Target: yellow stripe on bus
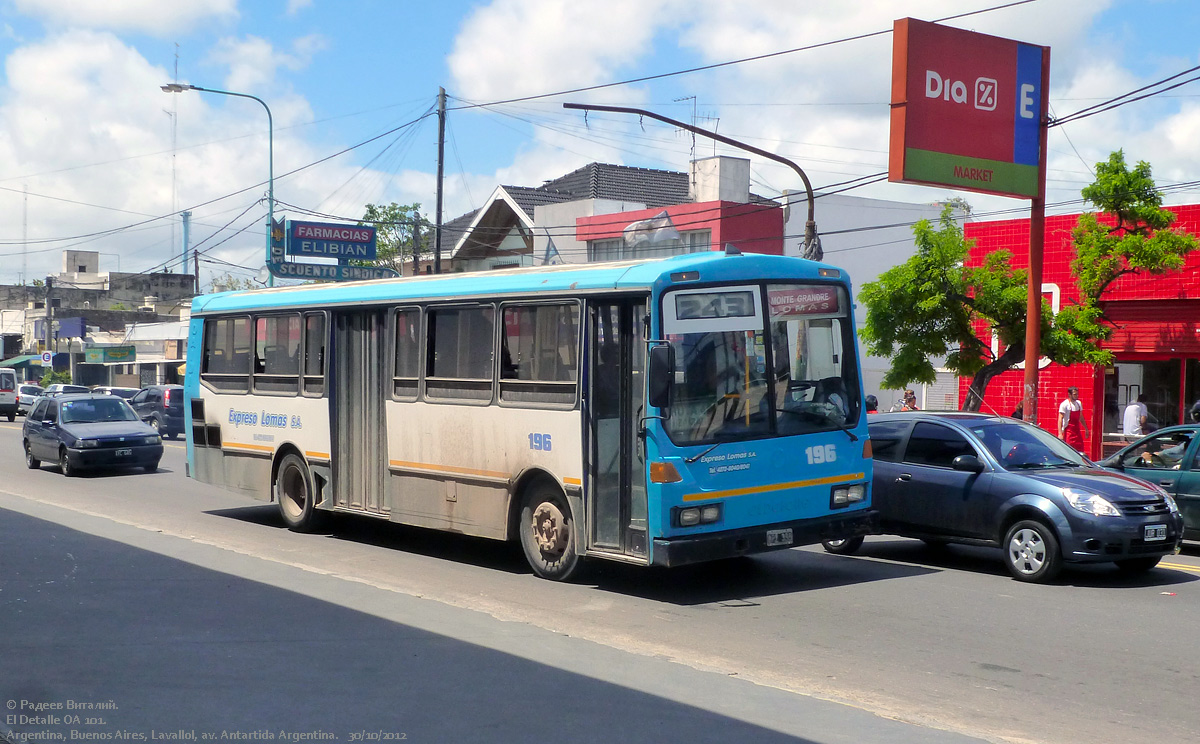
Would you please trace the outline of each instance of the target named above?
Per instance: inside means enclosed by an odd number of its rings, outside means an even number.
[[[330,458],[329,453],[318,452],[314,451],[306,451],[305,454],[306,457],[312,459],[329,460]]]
[[[500,479],[507,479],[510,474],[506,472],[481,470],[461,467],[404,461],[390,460],[389,465],[393,467],[423,470],[444,473],[470,475]]]
[[[266,452],[270,453],[274,451],[274,447],[267,445],[247,444],[225,441],[222,446],[226,448],[243,449],[251,451]]]
[[[828,485],[865,479],[865,472],[845,475],[824,477],[805,480],[736,489],[688,494],[683,497],[683,501],[687,502],[765,493],[774,491],[822,485]]]

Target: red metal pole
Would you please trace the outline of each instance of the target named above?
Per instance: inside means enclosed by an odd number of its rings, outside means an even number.
[[[1050,69],[1050,47],[1043,47],[1039,139],[1038,194],[1031,202],[1028,282],[1027,297],[1027,319],[1024,382],[1024,420],[1037,424],[1038,376],[1038,364],[1040,356],[1040,346],[1043,258],[1045,230],[1045,207],[1047,156],[1049,73]]]

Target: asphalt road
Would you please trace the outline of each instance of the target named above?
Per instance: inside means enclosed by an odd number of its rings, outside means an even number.
[[[1069,570],[1052,586],[1025,585],[1007,578],[996,551],[966,547],[933,552],[917,541],[874,537],[857,557],[830,556],[813,547],[669,572],[600,564],[582,581],[561,585],[533,578],[515,547],[353,518],[338,518],[324,535],[297,535],[282,529],[273,508],[183,478],[183,444],[170,442],[159,474],[121,473],[66,479],[49,466],[28,472],[19,455],[19,424],[0,423],[0,702],[110,702],[118,707],[104,731],[270,731],[276,733],[323,731],[350,742],[352,731],[398,732],[420,741],[686,740],[896,741],[1133,742],[1194,742],[1200,719],[1197,707],[1200,551],[1186,551],[1145,576],[1131,578],[1105,566]]]

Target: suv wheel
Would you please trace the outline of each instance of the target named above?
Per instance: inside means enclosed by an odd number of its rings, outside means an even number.
[[[1042,522],[1034,520],[1022,520],[1012,525],[1006,534],[1003,545],[1005,553],[1005,563],[1011,575],[1019,581],[1040,583],[1052,580],[1061,571],[1062,559],[1058,542],[1052,530]]]

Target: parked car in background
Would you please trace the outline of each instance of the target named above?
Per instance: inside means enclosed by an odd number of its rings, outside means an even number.
[[[157,470],[163,451],[160,435],[139,419],[127,402],[115,396],[89,393],[40,398],[24,422],[22,440],[27,467],[37,469],[43,460],[57,463],[62,473],[70,478],[85,469],[116,467],[140,467],[149,472]]]
[[[873,506],[880,514],[880,532],[921,539],[930,544],[958,543],[1001,547],[1008,572],[1019,581],[1040,582],[1052,580],[1065,563],[1112,562],[1126,571],[1148,571],[1164,557],[1177,551],[1183,536],[1183,520],[1174,499],[1161,488],[1123,474],[1102,469],[1041,428],[1007,417],[970,413],[905,412],[870,416],[868,425],[874,453]],[[862,537],[825,542],[829,552],[852,553],[862,545]]]
[[[179,385],[154,385],[141,390],[128,401],[141,419],[165,436],[173,438],[184,432],[183,387]]]
[[[104,386],[97,386],[90,392],[114,395],[127,400],[130,399],[139,392],[139,388]]]
[[[86,393],[90,392],[88,388],[84,386],[69,384],[55,383],[46,387],[43,393],[44,397],[53,397],[64,394],[75,393]]]
[[[1184,539],[1200,541],[1200,423],[1163,428],[1126,446],[1101,462],[1102,466],[1157,485],[1172,495],[1178,504],[1184,523]]]
[[[43,388],[37,385],[27,383],[19,385],[17,395],[17,413],[20,415],[27,415],[31,409],[37,398],[42,396],[44,392]]]
[[[17,392],[18,382],[16,373],[13,369],[0,368],[0,415],[5,415],[10,422],[14,421],[18,410]]]

